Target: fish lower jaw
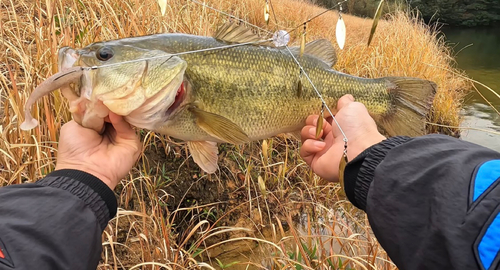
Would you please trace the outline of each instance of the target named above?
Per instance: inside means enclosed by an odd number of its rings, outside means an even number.
[[[63,47],[59,49],[58,54],[58,71],[63,71],[68,69],[69,68],[73,67],[73,64],[77,61],[79,57],[75,50],[69,47]]]
[[[140,107],[133,111],[124,118],[132,125],[141,128],[153,130],[160,125],[168,121],[172,114],[176,110],[186,97],[186,93],[184,83],[184,77],[182,73],[180,73],[166,86],[156,94],[144,102]]]

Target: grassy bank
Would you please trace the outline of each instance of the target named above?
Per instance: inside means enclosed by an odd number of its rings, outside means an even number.
[[[298,155],[299,143],[292,139],[281,137],[239,146],[220,145],[220,171],[213,175],[203,175],[189,157],[184,143],[147,131],[141,131],[145,149],[136,167],[117,189],[120,210],[103,235],[103,249],[101,269],[179,269],[217,266],[221,268],[247,265],[247,257],[254,257],[252,268],[263,264],[276,269],[301,266],[307,269],[331,265],[360,269],[393,269],[392,265],[372,235],[366,217],[337,194],[338,186],[325,183],[313,175]],[[18,126],[23,121],[22,110],[27,98],[34,88],[57,70],[57,49],[64,46],[83,47],[95,41],[166,32],[178,32],[209,35],[228,18],[186,0],[169,0],[166,15],[162,16],[155,0],[98,1],[94,0],[71,0],[45,1],[11,0],[0,2],[0,77],[1,93],[0,186],[34,181],[54,169],[59,128],[70,119],[67,103],[58,91],[42,99],[33,110],[34,117],[40,120],[40,126],[31,132],[22,132]],[[459,122],[458,113],[465,82],[454,74],[453,60],[444,44],[429,27],[403,13],[396,13],[380,23],[371,47],[366,47],[371,21],[346,15],[347,39],[345,49],[338,52],[337,70],[364,77],[397,76],[412,76],[435,81],[439,86],[430,123],[457,126]],[[264,0],[235,1],[210,0],[205,3],[267,29],[291,29],[324,9],[299,1],[272,0],[276,18],[267,27],[263,19]],[[335,44],[336,12],[330,12],[308,24],[308,39],[327,38]],[[292,32],[292,41],[297,44],[297,32]],[[429,131],[436,131],[435,126],[429,124]],[[232,245],[218,244],[225,241]],[[440,130],[449,133],[454,130]]]

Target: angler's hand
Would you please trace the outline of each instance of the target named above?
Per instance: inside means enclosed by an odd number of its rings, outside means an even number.
[[[344,149],[344,143],[342,134],[335,123],[332,124],[333,119],[331,118],[324,122],[320,140],[316,140],[316,126],[318,115],[310,115],[306,121],[306,125],[301,132],[302,146],[300,150],[301,156],[317,175],[329,181],[338,181],[339,177],[339,165]],[[348,139],[347,155],[349,162],[367,148],[385,139],[385,137],[379,133],[376,125],[364,105],[358,102],[354,102],[352,95],[346,95],[338,100],[336,119],[346,135]]]
[[[71,169],[80,170],[91,174],[99,178],[113,190],[118,183],[132,168],[139,156],[142,146],[138,137],[133,129],[122,117],[110,112],[108,123],[103,134],[101,135],[92,129],[84,128],[74,121],[70,121],[62,127],[60,136],[56,170],[65,169]]]

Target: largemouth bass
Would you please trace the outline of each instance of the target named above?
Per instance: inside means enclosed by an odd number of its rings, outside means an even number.
[[[195,162],[206,172],[213,173],[217,168],[218,143],[229,143],[238,144],[271,137],[281,133],[291,133],[300,131],[308,115],[320,113],[321,102],[311,85],[301,72],[291,53],[297,58],[331,109],[335,108],[337,100],[345,94],[352,94],[356,100],[364,103],[379,126],[388,136],[400,135],[417,136],[425,133],[425,121],[437,86],[432,82],[416,78],[392,77],[369,79],[352,76],[331,69],[337,59],[334,49],[327,40],[317,40],[306,45],[302,57],[298,46],[291,49],[246,43],[262,39],[256,36],[246,27],[226,24],[212,37],[183,34],[162,34],[122,39],[95,43],[79,50],[63,47],[59,53],[59,73],[38,87],[27,102],[23,129],[31,129],[37,125],[29,110],[38,97],[58,88],[69,101],[73,118],[84,126],[100,130],[109,111],[125,116],[126,121],[139,128],[148,129],[186,141]],[[227,48],[228,44],[248,44]],[[227,46],[223,49],[212,49]]]

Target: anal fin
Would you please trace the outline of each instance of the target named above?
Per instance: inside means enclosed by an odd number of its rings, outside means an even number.
[[[204,171],[208,173],[215,173],[218,167],[217,161],[218,159],[218,152],[217,143],[213,142],[205,141],[188,141],[187,144],[190,152],[196,164]]]

